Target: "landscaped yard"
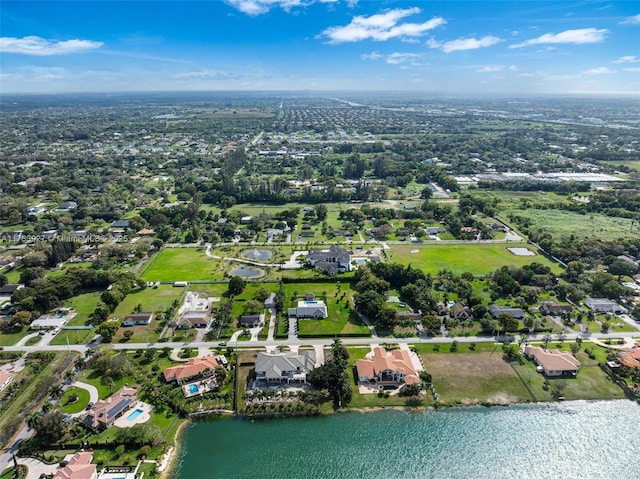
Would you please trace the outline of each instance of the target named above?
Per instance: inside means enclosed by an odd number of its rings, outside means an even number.
[[[8,333],[4,332],[0,333],[0,346],[9,346],[13,345],[29,333],[28,327],[26,325],[20,329],[13,332]]]
[[[426,244],[391,245],[390,256],[392,260],[404,265],[411,264],[414,268],[418,268],[427,273],[436,274],[442,270],[450,270],[458,274],[465,272],[469,272],[475,275],[485,275],[494,271],[505,265],[512,265],[518,267],[535,262],[548,266],[556,273],[560,273],[560,267],[538,252],[533,246],[524,244],[439,244],[432,243]],[[525,247],[537,253],[535,256],[517,256],[508,251],[507,247]]]
[[[74,414],[83,411],[89,402],[89,393],[86,389],[75,387],[70,387],[65,392],[59,401],[58,409],[67,414]],[[77,400],[73,402],[69,402],[73,395],[77,395]]]

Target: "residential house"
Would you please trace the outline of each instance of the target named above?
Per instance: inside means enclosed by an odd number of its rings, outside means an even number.
[[[64,201],[58,206],[57,210],[60,211],[71,211],[76,210],[78,206],[77,202],[73,201]]]
[[[579,369],[580,363],[570,352],[560,351],[553,349],[549,350],[539,347],[529,345],[525,347],[524,353],[526,357],[533,359],[536,364],[541,368],[543,373],[547,376],[567,376],[565,375],[575,376]]]
[[[299,319],[311,318],[312,319],[320,319],[327,318],[328,316],[327,308],[323,301],[319,300],[313,301],[299,301],[296,308],[288,308],[288,317],[295,317]]]
[[[162,372],[163,378],[166,382],[174,382],[180,385],[198,376],[206,376],[211,374],[220,364],[214,356],[207,356],[203,358],[191,358],[186,363],[167,368]]]
[[[305,351],[301,355],[293,352],[283,353],[265,353],[261,352],[257,354],[255,365],[256,379],[258,384],[277,384],[306,383],[307,373],[315,367],[315,356],[313,351]]]
[[[422,317],[421,314],[409,311],[397,311],[396,315],[399,321],[410,320],[416,321],[417,322],[421,321]]]
[[[261,321],[261,315],[259,314],[252,314],[248,315],[242,315],[239,320],[241,328],[242,327],[247,327],[251,328],[255,327],[259,325]]]
[[[146,325],[150,324],[153,316],[153,312],[139,312],[137,313],[130,314],[125,317],[123,321],[122,326]]]
[[[4,284],[0,289],[0,302],[10,301],[12,296],[14,292],[24,287],[24,284]]]
[[[209,323],[209,316],[207,311],[189,311],[182,314],[176,322],[176,328],[180,329],[201,328],[206,328]]]
[[[539,309],[541,313],[546,315],[553,316],[559,316],[563,314],[569,313],[573,311],[573,307],[569,305],[559,305],[555,303],[548,302],[544,302]]]
[[[13,377],[9,372],[4,371],[0,371],[0,391],[2,391],[11,381]]]
[[[265,298],[264,304],[265,308],[275,308],[276,306],[276,294],[274,293],[270,293],[266,300]]]
[[[451,306],[450,311],[450,316],[455,319],[460,320],[466,320],[471,317],[471,313],[470,309],[459,302],[455,302],[453,306]]]
[[[96,464],[91,464],[93,457],[93,451],[83,451],[75,454],[67,463],[64,467],[58,470],[54,476],[54,479],[96,479],[98,476]]]
[[[521,308],[515,308],[500,306],[495,304],[491,304],[488,308],[491,315],[496,318],[502,314],[506,314],[516,319],[523,319],[525,314]]]
[[[427,227],[425,230],[427,235],[431,236],[435,236],[439,234],[445,233],[447,231],[446,228],[442,227]]]
[[[630,368],[640,367],[640,346],[637,342],[632,348],[621,351],[618,355],[617,361],[623,366]]]
[[[627,309],[608,299],[604,298],[586,298],[583,303],[589,308],[597,312],[602,313],[623,314],[627,312]]]
[[[307,256],[308,263],[313,267],[318,268],[329,274],[335,274],[338,272],[347,272],[350,268],[350,258],[349,251],[333,244],[329,249],[312,249]]]
[[[378,384],[380,388],[385,385],[391,385],[414,384],[420,382],[420,379],[407,350],[398,349],[388,352],[382,347],[375,347],[372,352],[366,358],[357,360],[356,365],[357,374],[359,382],[370,384]]]
[[[140,229],[142,230],[137,231],[137,235],[142,236],[150,236],[155,234],[156,233],[154,229],[146,228]]]
[[[111,225],[111,229],[121,229],[126,230],[129,226],[129,220],[125,219],[115,220]]]
[[[126,386],[124,386],[106,399],[95,402],[82,419],[82,424],[92,429],[102,429],[107,428],[128,411],[135,406],[137,399],[137,389]]]
[[[241,216],[240,223],[242,225],[250,225],[253,219],[253,217],[251,216],[243,216],[242,218]]]

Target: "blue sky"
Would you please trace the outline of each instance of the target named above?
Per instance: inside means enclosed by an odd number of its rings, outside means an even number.
[[[0,11],[0,92],[89,92],[183,90],[340,90],[425,91],[459,93],[640,93],[640,2],[630,1],[488,1],[283,0],[155,1],[3,1]]]

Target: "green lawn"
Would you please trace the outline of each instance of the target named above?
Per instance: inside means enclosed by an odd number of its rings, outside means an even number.
[[[69,387],[60,399],[58,409],[67,414],[74,414],[83,411],[88,404],[90,397],[89,392],[85,389],[74,387]],[[75,402],[69,404],[69,400],[72,394],[77,394],[78,398]]]
[[[161,251],[152,257],[142,275],[146,281],[170,281],[217,280],[223,279],[220,267],[220,262],[206,256],[203,248],[166,248]]]
[[[446,269],[458,274],[465,272],[469,272],[475,275],[486,275],[505,265],[512,265],[518,267],[535,262],[548,266],[556,273],[560,273],[560,267],[539,253],[534,256],[517,256],[508,251],[507,247],[526,247],[533,251],[537,251],[533,246],[524,244],[513,244],[509,245],[503,244],[431,244],[391,245],[390,256],[392,260],[404,265],[410,264],[414,267],[421,269],[426,273],[436,274],[440,271]]]
[[[15,344],[21,339],[29,333],[28,327],[26,326],[18,330],[11,332],[4,332],[0,333],[0,346],[10,346]]]

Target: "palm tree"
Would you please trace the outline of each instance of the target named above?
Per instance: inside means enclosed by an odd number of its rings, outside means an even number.
[[[31,429],[35,429],[36,426],[41,422],[42,418],[40,414],[36,412],[30,415],[27,420],[27,426]]]
[[[65,381],[72,382],[75,378],[76,374],[75,372],[71,370],[66,370],[64,376]]]
[[[49,393],[50,391],[51,396],[55,398],[59,398],[63,393],[63,389],[61,385],[59,384],[51,386]]]
[[[77,359],[74,364],[76,369],[79,370],[81,370],[85,368],[87,364],[87,362],[85,358],[81,357]],[[87,354],[88,354],[90,350],[87,350]]]

